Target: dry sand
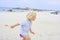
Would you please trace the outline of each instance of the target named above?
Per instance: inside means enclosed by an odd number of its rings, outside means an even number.
[[[33,22],[32,29],[34,32],[38,33],[39,35],[36,35],[35,36],[30,34],[31,37],[32,38],[32,40],[60,40],[60,14],[59,15],[50,14],[50,12],[49,11],[44,11],[37,13],[37,17],[36,20]],[[12,28],[10,28],[10,25],[12,25],[18,22],[21,22],[23,20],[27,18],[25,17],[28,12],[0,12],[0,40],[21,40],[20,36],[19,36],[20,27],[18,26],[12,29]],[[9,27],[8,26],[3,26],[7,24],[9,25]],[[41,36],[40,36],[41,35]]]

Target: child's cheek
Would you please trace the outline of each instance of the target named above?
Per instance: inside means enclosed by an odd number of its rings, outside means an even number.
[[[33,18],[33,22],[35,19],[36,18]]]

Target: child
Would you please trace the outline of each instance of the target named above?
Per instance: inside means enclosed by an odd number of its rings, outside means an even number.
[[[32,34],[36,34],[34,32],[33,33],[31,29],[32,21],[34,21],[36,18],[36,12],[31,12],[26,15],[26,17],[28,18],[20,23],[14,24],[16,25],[11,26],[11,28],[13,28],[19,25],[21,26],[20,35],[19,33],[20,37],[24,38],[21,40],[31,40],[31,37],[30,39],[28,32],[29,34],[29,30]]]

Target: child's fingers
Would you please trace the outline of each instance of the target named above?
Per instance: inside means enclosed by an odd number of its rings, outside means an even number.
[[[14,28],[12,25],[11,28]]]

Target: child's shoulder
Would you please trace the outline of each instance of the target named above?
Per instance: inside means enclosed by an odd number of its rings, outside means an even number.
[[[26,23],[27,21],[26,20],[22,20],[21,23],[22,24]]]
[[[23,20],[20,22],[26,22],[28,20]]]

